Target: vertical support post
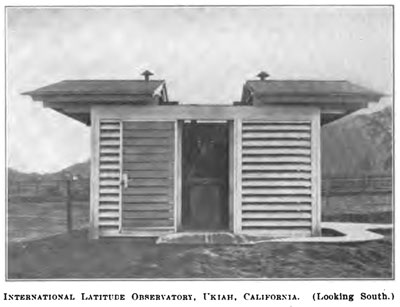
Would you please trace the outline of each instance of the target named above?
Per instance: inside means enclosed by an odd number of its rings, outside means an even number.
[[[91,156],[90,189],[90,210],[89,233],[89,239],[99,239],[98,214],[99,192],[99,133],[100,127],[99,118],[96,111],[95,107],[91,107]]]
[[[67,178],[66,181],[66,208],[67,226],[67,232],[70,234],[72,231],[72,202],[71,183],[72,182],[71,178]]]
[[[242,229],[241,221],[242,219],[242,207],[241,203],[242,203],[241,199],[242,195],[242,181],[241,177],[242,173],[242,119],[235,119],[233,124],[234,132],[234,210],[233,214],[234,222],[233,227],[234,225],[234,233],[241,233]]]
[[[235,151],[234,124],[234,120],[228,120],[228,146],[229,150],[228,154],[229,162],[229,174],[228,172],[229,178],[228,192],[229,206],[229,230],[234,232],[235,228],[234,229],[234,224],[235,210],[234,212],[235,204],[234,206],[235,197],[234,195],[236,190],[235,185]]]
[[[320,141],[321,136],[320,135],[321,130],[320,127],[320,110],[316,110],[313,116],[311,123],[311,140],[312,178],[311,182],[312,200],[312,236],[321,236],[321,180]]]
[[[175,189],[174,190],[175,196],[174,194],[175,218],[175,232],[180,231],[182,223],[182,142],[183,124],[183,120],[177,120],[175,124],[175,160],[174,158],[175,166],[175,172],[174,176],[175,180],[174,185]]]

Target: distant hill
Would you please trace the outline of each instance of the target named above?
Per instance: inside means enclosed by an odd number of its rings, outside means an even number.
[[[332,123],[322,127],[321,140],[321,164],[322,174],[326,176],[339,175],[348,175],[355,176],[374,173],[376,174],[387,173],[391,173],[392,165],[392,107],[390,106],[372,113],[360,114],[352,114]],[[85,161],[68,167],[58,172],[49,174],[23,173],[10,168],[8,172],[9,180],[24,181],[34,181],[38,179],[51,181],[52,180],[63,179],[67,173],[73,174],[83,178],[90,178],[90,161]]]
[[[9,181],[31,181],[31,182],[40,180],[43,181],[47,181],[62,180],[66,178],[67,174],[71,174],[78,177],[83,178],[90,178],[90,160],[84,162],[75,164],[64,169],[58,172],[41,174],[37,173],[24,173],[19,171],[12,168],[8,168],[8,177]]]
[[[322,128],[321,141],[321,163],[322,173],[326,175],[358,175],[376,173],[390,173],[392,168],[392,107],[388,106],[378,111],[372,113],[360,114],[356,114],[345,117]]]

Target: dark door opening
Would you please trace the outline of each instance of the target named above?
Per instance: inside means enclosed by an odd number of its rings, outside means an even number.
[[[228,184],[229,180],[229,130],[227,123],[201,123],[193,121],[183,125],[182,140],[182,228],[185,230],[228,230],[229,226]]]

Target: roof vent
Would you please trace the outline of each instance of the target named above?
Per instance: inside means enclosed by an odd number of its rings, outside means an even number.
[[[269,74],[264,71],[262,71],[256,76],[259,77],[261,81],[263,81],[270,76]]]
[[[146,70],[140,75],[143,75],[145,80],[145,81],[149,81],[150,80],[150,76],[154,75],[153,73],[147,70]]]

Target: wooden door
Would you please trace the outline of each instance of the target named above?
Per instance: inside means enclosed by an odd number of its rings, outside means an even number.
[[[127,121],[123,123],[122,140],[123,146],[122,150],[123,154],[122,165],[122,231],[127,232],[150,231],[174,231],[174,225],[174,139],[175,126],[174,122],[159,122],[153,121],[139,122]]]

